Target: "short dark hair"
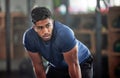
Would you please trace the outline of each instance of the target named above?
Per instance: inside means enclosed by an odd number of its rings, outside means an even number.
[[[31,12],[32,22],[35,23],[40,20],[43,20],[47,18],[52,18],[52,15],[49,9],[45,7],[37,7],[33,8]]]

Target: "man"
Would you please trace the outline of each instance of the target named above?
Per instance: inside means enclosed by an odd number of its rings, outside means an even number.
[[[24,46],[26,49],[28,53],[31,58],[34,68],[35,73],[37,78],[92,78],[93,74],[92,59],[90,52],[86,46],[76,39],[72,30],[67,26],[59,22],[52,19],[52,15],[48,8],[42,7],[37,7],[33,9],[31,13],[32,21],[34,24],[34,26],[30,28],[24,33],[23,42]],[[42,58],[43,56],[49,63],[48,68],[48,72],[46,73],[44,69]]]

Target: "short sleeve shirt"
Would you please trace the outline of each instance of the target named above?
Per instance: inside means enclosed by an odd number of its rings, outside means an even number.
[[[67,67],[67,65],[64,60],[63,55],[63,53],[68,51],[72,49],[75,45],[78,45],[79,53],[78,51],[79,61],[81,62],[86,58],[87,58],[90,53],[89,52],[86,46],[76,39],[72,30],[67,26],[59,22],[55,21],[54,23],[53,32],[51,40],[50,40],[46,42],[43,41],[37,34],[34,30],[33,28],[28,29],[24,34],[23,39],[23,43],[25,48],[29,51],[33,52],[37,52],[39,53],[48,61],[55,67],[60,68]],[[83,56],[85,57],[82,57]]]

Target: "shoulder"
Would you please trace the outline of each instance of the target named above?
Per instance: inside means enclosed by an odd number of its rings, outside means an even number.
[[[55,27],[58,33],[61,37],[68,36],[72,36],[70,35],[74,36],[74,32],[73,31],[70,27],[59,22],[55,22]]]
[[[28,51],[35,52],[37,51],[36,47],[37,46],[33,45],[37,43],[36,39],[37,41],[36,37],[37,39],[37,35],[33,28],[28,28],[30,29],[26,30],[23,36],[23,44],[24,46]]]
[[[28,29],[24,32],[23,37],[24,38],[28,37],[29,38],[36,35],[34,35],[35,33],[35,32],[33,28],[32,27]]]
[[[32,27],[28,29],[24,32],[24,36],[29,35],[31,35],[33,32],[33,28]]]
[[[62,52],[65,52],[71,50],[76,44],[76,39],[74,35],[74,33],[71,28],[70,28],[67,26],[63,24],[60,24],[58,25],[59,29],[57,29],[57,34],[58,32],[57,37],[59,40],[58,40],[60,44],[59,46]],[[61,45],[61,43],[62,43],[62,44]]]
[[[28,29],[24,32],[23,37],[23,43],[31,42],[32,41],[33,42],[36,35],[37,35],[33,28],[32,27]]]
[[[61,34],[59,34],[62,39],[67,39],[65,38],[70,39],[71,39],[75,37],[74,34],[75,33],[71,30],[73,29],[71,29],[67,26],[64,26],[59,32]]]

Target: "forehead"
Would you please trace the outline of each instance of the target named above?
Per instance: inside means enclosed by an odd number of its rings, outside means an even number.
[[[46,18],[48,19],[41,20],[36,22],[35,25],[38,26],[43,26],[49,23],[52,23],[52,19]]]

